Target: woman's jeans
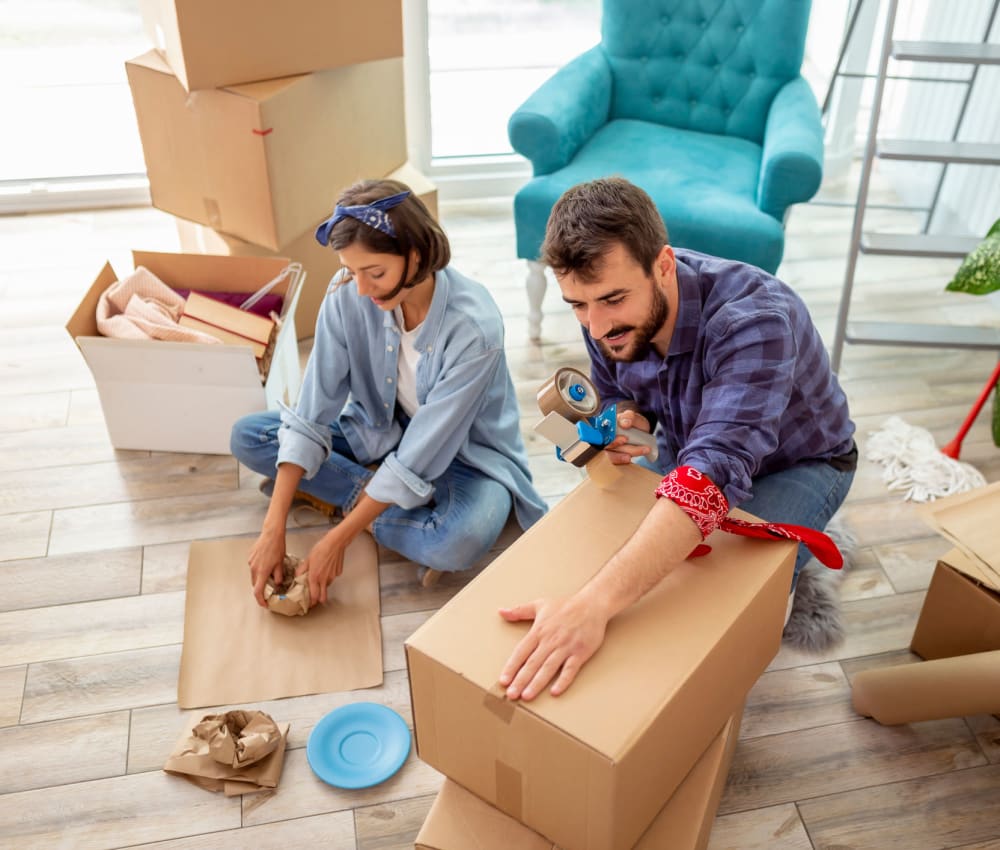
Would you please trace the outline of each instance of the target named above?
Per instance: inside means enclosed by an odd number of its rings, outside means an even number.
[[[737,507],[766,521],[799,525],[822,531],[845,500],[854,477],[854,471],[842,471],[823,461],[811,461],[798,464],[789,469],[752,479],[751,498]],[[796,585],[801,569],[812,555],[804,544],[799,544],[792,587]],[[664,466],[662,455],[654,471],[664,474],[676,465],[672,459]]]
[[[486,554],[504,528],[512,506],[512,498],[506,487],[456,459],[433,484],[435,488],[431,503],[409,510],[392,504],[371,525],[377,542],[417,563],[445,572],[471,568]],[[340,508],[353,506],[373,472],[358,462],[338,426],[330,425],[332,453],[312,479],[302,479],[298,489]],[[271,478],[276,476],[280,420],[278,412],[264,412],[243,417],[234,424],[230,448],[238,460],[253,471]]]

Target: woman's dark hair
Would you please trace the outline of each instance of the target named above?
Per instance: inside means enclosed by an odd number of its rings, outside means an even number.
[[[450,261],[450,248],[447,236],[426,206],[404,183],[394,180],[362,180],[344,190],[336,202],[342,206],[364,205],[409,190],[409,196],[387,212],[397,236],[392,236],[350,217],[344,218],[333,227],[328,244],[337,251],[357,243],[370,252],[400,256],[405,259],[403,276],[388,298],[394,297],[404,288],[411,288],[432,274],[445,268]],[[407,278],[408,257],[415,250],[418,260],[415,268]]]
[[[560,276],[572,273],[585,281],[592,281],[600,271],[606,255],[616,244],[621,244],[632,258],[649,274],[656,258],[668,240],[667,228],[653,201],[645,191],[621,177],[611,177],[580,184],[567,190],[551,210],[541,251],[541,260]]]

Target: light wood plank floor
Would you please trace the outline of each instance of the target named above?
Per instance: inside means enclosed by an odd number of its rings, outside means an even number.
[[[115,451],[108,441],[90,373],[62,326],[106,258],[120,271],[130,269],[129,249],[177,250],[172,217],[142,208],[0,218],[0,587],[0,847],[325,848],[332,850],[410,847],[442,778],[412,757],[399,775],[378,788],[352,793],[331,789],[311,775],[303,751],[310,729],[324,713],[345,702],[373,698],[410,717],[402,641],[468,579],[450,577],[430,591],[416,585],[413,566],[384,551],[380,562],[386,676],[380,689],[274,701],[262,707],[292,724],[288,762],[277,794],[228,799],[201,791],[158,770],[187,717],[175,704],[186,560],[190,539],[253,534],[264,514],[256,480],[230,458]],[[957,718],[888,729],[853,714],[849,681],[859,670],[911,658],[906,649],[936,558],[949,547],[917,519],[913,507],[886,493],[877,469],[864,462],[843,515],[861,542],[856,565],[842,584],[849,638],[838,649],[813,657],[784,647],[753,691],[711,844],[712,850],[786,850],[905,847],[909,850],[1000,847],[1000,721],[991,717]],[[507,319],[507,343],[534,474],[544,496],[554,503],[580,479],[531,433],[536,388],[557,366],[586,364],[577,324],[550,285],[542,346],[527,342],[522,263],[515,259],[510,200],[443,206],[457,267],[490,286]],[[891,413],[930,429],[941,444],[952,436],[995,360],[991,353],[848,347],[841,370],[861,439]],[[1000,324],[997,302],[943,293],[954,262],[862,258],[855,315]],[[804,295],[828,343],[832,335],[852,216],[851,208],[808,204],[792,213],[782,276]],[[1000,452],[990,442],[985,413],[965,441],[964,458],[979,465],[990,481],[1000,479]],[[914,222],[901,213],[873,211],[872,220],[898,230],[913,229]],[[825,187],[827,199],[849,197],[844,189]]]

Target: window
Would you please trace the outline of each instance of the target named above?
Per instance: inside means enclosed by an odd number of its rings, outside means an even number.
[[[144,173],[145,169],[123,61],[150,48],[143,34],[137,3],[132,0],[0,0],[0,98],[5,114],[5,132],[0,135],[0,182]]]
[[[601,0],[427,0],[430,74],[431,152],[433,159],[512,154],[505,129],[509,115],[555,70],[596,44],[600,38]]]

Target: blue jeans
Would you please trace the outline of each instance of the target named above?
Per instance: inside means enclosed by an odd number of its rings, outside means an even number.
[[[845,500],[855,475],[855,471],[842,471],[823,461],[811,461],[798,464],[789,469],[752,479],[751,498],[737,507],[767,521],[795,524],[822,531]],[[799,544],[796,560],[792,588],[796,585],[801,569],[812,556],[805,545]],[[655,468],[648,463],[644,465],[664,475],[677,464],[672,458],[666,461],[661,455]]]
[[[445,571],[469,569],[485,555],[503,530],[512,506],[512,498],[506,487],[456,459],[434,483],[433,502],[410,510],[392,504],[373,522],[372,531],[378,543],[419,564]],[[373,472],[357,460],[337,424],[330,426],[332,452],[312,479],[300,481],[299,489],[340,508],[353,506]],[[273,478],[276,474],[280,420],[277,411],[247,415],[236,422],[231,434],[231,451],[239,461],[255,472]]]

